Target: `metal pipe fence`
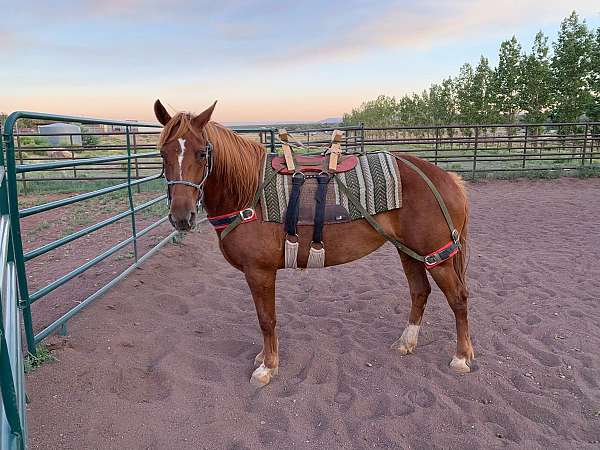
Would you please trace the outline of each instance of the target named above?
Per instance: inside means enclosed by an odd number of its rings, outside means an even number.
[[[492,174],[537,172],[544,171],[574,171],[589,167],[597,168],[600,163],[600,122],[583,123],[505,124],[479,125],[355,127],[339,128],[346,131],[345,147],[367,151],[385,150],[415,154],[445,169],[461,173],[465,178],[474,179]],[[330,139],[326,130],[296,130],[292,132],[304,144],[327,145]]]
[[[153,174],[135,177],[135,165],[137,161],[160,157],[154,145],[151,152],[138,152],[133,149],[130,128],[133,124],[128,122],[23,112],[15,112],[7,118],[3,134],[7,165],[6,176],[6,186],[14,248],[16,275],[20,293],[19,308],[23,313],[24,328],[29,352],[34,353],[38,343],[56,329],[65,327],[67,322],[73,315],[99,296],[100,291],[105,292],[106,288],[112,286],[143,261],[147,257],[175,236],[175,232],[170,232],[168,236],[152,248],[145,256],[141,257],[138,250],[138,240],[166,221],[166,216],[156,221],[142,230],[137,229],[136,214],[165,200],[164,192],[140,205],[134,205],[132,189],[160,178],[160,165],[152,166]],[[24,158],[22,151],[17,153],[19,139],[15,132],[15,123],[22,118],[69,123],[120,125],[125,131],[121,133],[125,138],[123,145],[113,150],[119,154],[80,158],[76,157],[64,160],[32,163]],[[20,226],[21,219],[55,209],[64,207],[118,191],[127,192],[127,209],[118,213],[107,219],[98,222],[29,251],[24,252]],[[134,262],[128,268],[99,290],[41,330],[34,331],[32,319],[31,305],[95,265],[127,246],[133,246]],[[113,245],[107,250],[55,280],[31,293],[28,281],[26,263],[40,256],[123,219],[130,219],[131,233],[129,237]],[[116,162],[123,163],[125,167],[124,176],[111,178],[124,178],[124,182],[26,208],[19,206],[19,197],[18,180],[23,182],[25,174],[35,175],[45,172],[79,169],[76,179],[79,181],[87,168]],[[158,129],[159,125],[147,123],[142,126]],[[80,186],[72,190],[82,190]]]
[[[23,358],[21,342],[21,311],[18,307],[18,295],[15,265],[15,255],[13,245],[13,235],[9,210],[4,154],[0,139],[0,388],[2,401],[0,403],[0,449],[5,450],[25,449],[27,436]]]
[[[337,127],[346,133],[342,144],[345,149],[362,152],[382,149],[415,154],[445,169],[461,173],[467,178],[475,178],[495,173],[553,170],[574,170],[598,164],[600,149],[600,122],[583,123],[503,124],[475,125],[368,127],[361,126]],[[27,193],[29,184],[66,180],[92,181],[97,180],[127,180],[130,166],[133,179],[142,179],[160,168],[162,163],[156,151],[157,131],[140,131],[142,124],[136,123],[135,131],[66,133],[62,134],[41,134],[36,136],[59,136],[69,139],[94,136],[101,140],[93,145],[67,146],[24,146],[22,139],[33,135],[15,134],[15,154],[21,166],[50,164],[42,177],[38,171],[21,170],[18,179],[20,188]],[[290,131],[295,138],[306,146],[328,146],[333,127],[321,128],[301,128]],[[272,151],[280,147],[274,127],[238,128],[234,130],[256,140]],[[126,154],[128,147],[134,155],[143,154],[144,158],[136,158],[128,165],[126,158],[112,156]],[[93,159],[94,163],[68,165],[66,159],[73,161],[83,159]],[[55,162],[65,157],[65,163]],[[96,159],[100,154],[107,159]]]

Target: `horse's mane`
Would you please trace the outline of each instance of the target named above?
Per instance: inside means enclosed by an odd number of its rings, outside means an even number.
[[[235,201],[237,210],[250,206],[259,184],[259,178],[263,159],[266,153],[265,148],[259,143],[242,137],[231,130],[215,122],[208,122],[203,131],[213,146],[213,174],[219,181],[224,191]],[[200,132],[194,128],[192,122],[194,115],[184,112],[177,112],[162,130],[159,140],[159,146],[180,138],[189,132],[200,138]]]

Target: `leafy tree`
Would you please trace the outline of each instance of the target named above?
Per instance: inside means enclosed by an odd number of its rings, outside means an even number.
[[[581,22],[575,11],[561,23],[557,42],[553,43],[554,53],[551,63],[551,67],[553,98],[553,120],[557,122],[566,122],[577,121],[591,103],[591,95],[588,89],[588,81],[591,75],[591,55],[593,40],[592,36],[587,27],[585,21]]]
[[[493,93],[496,99],[496,107],[501,119],[507,123],[514,123],[516,120],[516,114],[520,111],[519,88],[519,84],[521,65],[521,47],[514,35],[510,40],[502,42],[500,47],[498,67],[494,71]]]
[[[429,90],[429,107],[431,120],[434,125],[443,125],[455,123],[456,118],[456,100],[454,96],[454,86],[451,78],[449,78],[444,80],[441,84],[433,84]]]
[[[586,24],[574,12],[562,21],[557,41],[552,44],[553,52],[551,56],[547,37],[541,32],[537,33],[530,54],[522,53],[520,44],[514,36],[501,44],[499,51],[499,62],[496,68],[490,67],[488,60],[483,55],[475,68],[469,64],[464,64],[455,78],[450,77],[438,84],[433,84],[420,94],[405,95],[398,99],[382,95],[374,100],[368,101],[344,116],[344,124],[355,124],[359,122],[374,126],[436,124],[434,125],[466,124],[515,123],[519,113],[523,111],[526,123],[546,122],[549,118],[555,122],[578,121],[585,112],[590,119],[600,121],[600,28],[593,33],[589,31]],[[510,128],[508,133],[513,134],[516,129]],[[472,130],[465,129],[464,134],[470,134]],[[452,129],[448,127],[448,135],[452,134]]]
[[[477,108],[473,99],[473,95],[474,74],[472,66],[468,63],[466,63],[460,68],[458,77],[454,81],[456,87],[458,115],[459,122],[466,124],[471,124],[475,123],[475,119],[477,112]]]
[[[596,30],[595,37],[592,43],[591,60],[591,72],[589,82],[590,101],[587,110],[587,114],[590,119],[594,121],[600,121],[600,27]]]
[[[529,123],[539,123],[547,121],[548,117],[552,93],[552,87],[549,54],[548,38],[541,31],[536,34],[533,46],[530,55],[523,54],[520,63],[521,69],[520,82],[521,80],[520,93],[520,107],[525,113],[525,121]]]
[[[471,94],[473,105],[474,122],[484,124],[492,123],[496,121],[495,106],[496,108],[496,101],[493,81],[494,71],[490,68],[488,59],[481,55],[479,63],[474,72],[471,88]]]
[[[83,134],[82,137],[82,145],[85,146],[96,146],[100,144],[100,138],[98,135],[88,134]]]
[[[365,102],[359,108],[352,110],[352,112],[343,116],[343,125],[356,124],[361,122],[368,126],[389,126],[394,124],[394,121],[398,107],[395,97],[389,97],[381,94],[377,99]]]

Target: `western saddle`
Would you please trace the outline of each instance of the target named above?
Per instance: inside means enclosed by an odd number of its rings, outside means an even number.
[[[283,156],[274,157],[271,162],[273,169],[284,175],[292,175],[296,173],[318,172],[319,173],[339,173],[348,171],[354,168],[358,162],[358,158],[354,155],[342,154],[341,143],[343,136],[343,132],[335,129],[332,133],[331,144],[327,151],[322,154],[312,155],[298,155],[293,152],[289,142],[289,133],[284,129],[279,129],[279,138],[282,143]]]

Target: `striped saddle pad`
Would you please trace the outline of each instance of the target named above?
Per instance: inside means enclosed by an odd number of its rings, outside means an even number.
[[[396,161],[393,156],[383,152],[374,152],[359,156],[359,162],[354,169],[335,175],[361,203],[362,207],[372,215],[402,207],[401,182]],[[261,199],[263,221],[271,222],[284,223],[287,206],[292,184],[291,175],[277,174],[274,179],[264,187]],[[341,223],[364,218],[363,214],[350,202],[345,194],[340,191],[336,182],[332,179],[328,186],[325,211],[325,223]],[[303,186],[300,197],[300,204],[299,225],[310,225],[314,224],[315,194],[317,187],[317,181],[313,178],[307,178]],[[267,179],[275,171],[270,160],[277,155],[267,155],[263,169],[263,180]]]

